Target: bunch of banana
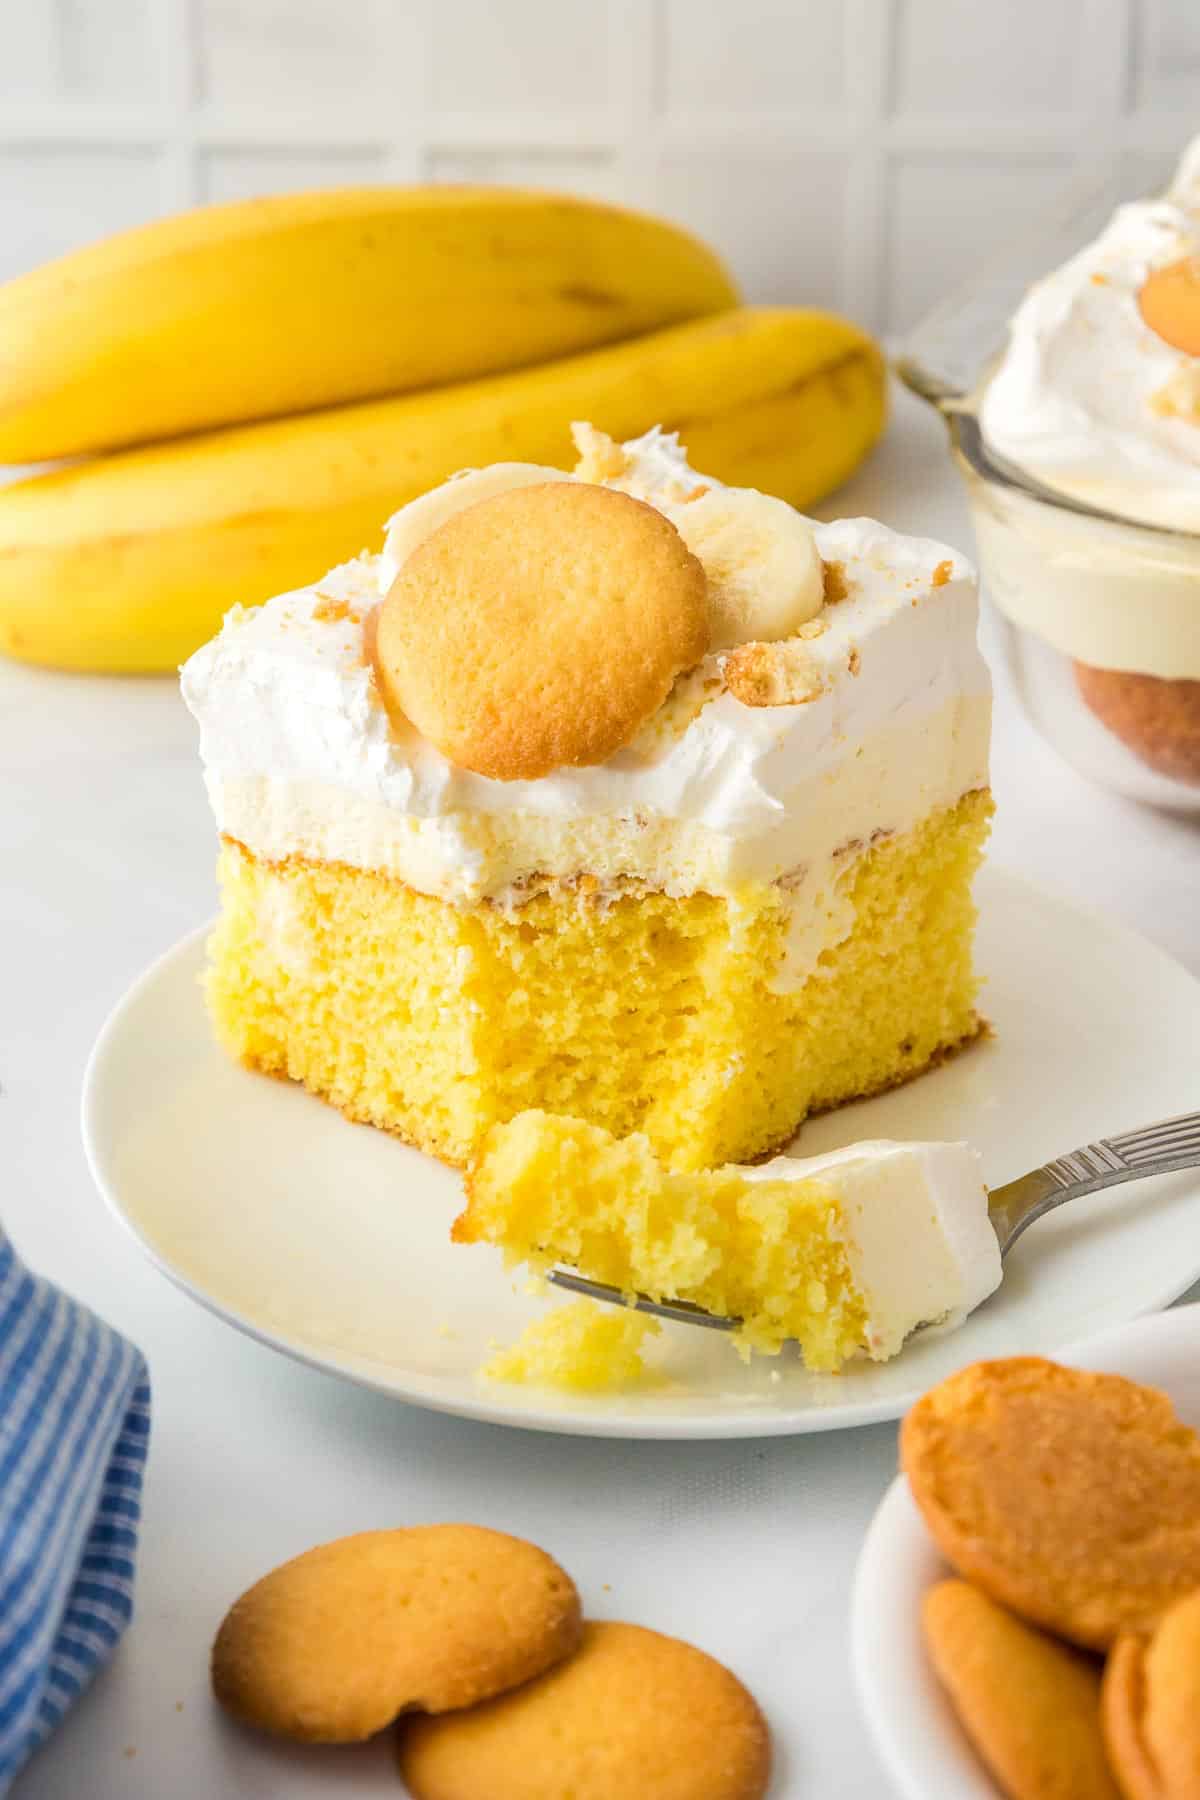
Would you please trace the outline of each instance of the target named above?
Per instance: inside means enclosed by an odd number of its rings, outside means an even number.
[[[732,306],[737,295],[717,256],[689,235],[655,219],[608,206],[523,190],[378,187],[282,196],[202,208],[104,240],[0,287],[0,462],[29,462],[154,441],[192,431],[461,381],[587,349]]]
[[[134,671],[170,669],[216,629],[225,610],[307,582],[378,540],[388,513],[459,469],[505,459],[571,465],[570,420],[584,417],[619,439],[657,424],[680,430],[697,468],[807,506],[851,473],[882,429],[883,363],[872,341],[845,321],[808,309],[740,309],[728,278],[710,251],[671,226],[613,208],[506,190],[374,189],[208,208],[104,243],[0,288],[0,461],[105,453],[0,490],[0,649],[27,660],[74,668]]]

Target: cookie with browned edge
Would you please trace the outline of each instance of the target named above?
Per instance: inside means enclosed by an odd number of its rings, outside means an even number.
[[[935,1585],[925,1596],[922,1614],[923,1633],[930,1659],[969,1739],[1010,1800],[1121,1800],[1106,1761],[1100,1723],[1100,1667],[1093,1659],[1022,1622],[969,1583],[955,1578]]]
[[[586,1623],[580,1651],[533,1683],[470,1711],[407,1722],[400,1739],[400,1767],[413,1800],[540,1800],[567,1795],[578,1800],[761,1800],[771,1772],[769,1736],[762,1714],[746,1688],[722,1665],[689,1644],[631,1624]]]
[[[700,661],[709,644],[705,570],[663,513],[621,492],[584,483],[554,482],[506,491],[459,511],[419,544],[403,564],[380,610],[375,643],[376,674],[385,700],[457,766],[500,780],[537,779],[557,768],[602,763],[625,745],[664,701],[678,675]]]
[[[1127,1800],[1200,1800],[1200,1588],[1168,1610],[1152,1634],[1126,1633],[1112,1649],[1105,1672],[1102,1705],[1103,1726],[1110,1759]]]
[[[1200,679],[1167,678],[1145,673],[1101,668],[1077,661],[1073,664],[1076,684],[1082,699],[1097,719],[1146,765],[1167,777],[1189,784],[1200,784]]]
[[[1200,1583],[1200,1439],[1178,1420],[1166,1395],[1118,1376],[1073,1369],[1034,1356],[972,1364],[933,1388],[909,1411],[901,1430],[901,1461],[915,1499],[935,1541],[956,1570],[1022,1617],[1084,1647],[1103,1650],[1124,1630],[1148,1629],[1171,1603]]]
[[[573,1582],[548,1554],[522,1540],[478,1526],[451,1524],[365,1532],[315,1548],[272,1571],[237,1600],[220,1626],[212,1652],[212,1681],[217,1700],[243,1721],[287,1737],[313,1742],[350,1742],[369,1738],[409,1708],[435,1712],[473,1705],[539,1675],[574,1650],[582,1633],[579,1600]]]

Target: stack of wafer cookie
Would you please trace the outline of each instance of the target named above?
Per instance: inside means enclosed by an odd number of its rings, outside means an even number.
[[[972,1365],[932,1390],[909,1413],[901,1433],[902,1465],[930,1533],[957,1575],[934,1586],[926,1596],[922,1625],[929,1654],[963,1727],[1004,1794],[1019,1800],[1200,1800],[1200,1438],[1178,1420],[1166,1395],[1119,1377],[1076,1370],[1027,1356]]]
[[[211,1662],[217,1701],[244,1723],[302,1742],[359,1743],[403,1719],[397,1743],[400,1770],[413,1800],[615,1800],[762,1800],[769,1778],[771,1742],[755,1700],[731,1672],[694,1646],[629,1623],[584,1621],[575,1584],[544,1550],[505,1534],[471,1525],[434,1525],[361,1533],[308,1551],[265,1576],[236,1601],[219,1628]]]

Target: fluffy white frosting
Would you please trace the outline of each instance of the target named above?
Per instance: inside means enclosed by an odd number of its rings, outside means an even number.
[[[868,1352],[880,1361],[896,1354],[912,1331],[923,1324],[957,1325],[1000,1285],[1001,1265],[998,1243],[989,1215],[979,1155],[963,1143],[864,1141],[847,1148],[806,1159],[783,1157],[741,1172],[751,1181],[821,1179],[829,1182],[839,1193],[849,1264],[868,1311]]]
[[[1200,529],[1200,361],[1168,345],[1142,320],[1137,295],[1151,271],[1200,250],[1200,142],[1186,150],[1170,192],[1160,200],[1122,205],[1097,239],[1032,287],[1012,320],[1007,349],[983,391],[979,409],[984,438],[996,452],[1056,488],[1121,515],[1154,524]]]
[[[976,586],[970,565],[940,544],[901,536],[867,519],[807,525],[838,592],[779,649],[789,661],[789,705],[746,705],[728,688],[728,652],[716,651],[687,675],[634,741],[602,765],[560,769],[536,781],[500,782],[458,768],[381,702],[364,637],[364,620],[390,582],[389,566],[370,556],[343,566],[316,585],[228,615],[220,635],[194,655],[183,669],[183,694],[199,722],[207,783],[220,829],[268,861],[300,856],[382,871],[428,893],[465,905],[485,898],[516,905],[533,880],[588,877],[604,886],[632,878],[677,895],[705,890],[735,898],[746,883],[783,882],[791,923],[784,985],[801,980],[854,923],[840,885],[855,851],[986,784],[990,719],[990,681],[976,646]],[[693,476],[675,440],[656,432],[624,449],[624,476],[643,496],[718,488]]]

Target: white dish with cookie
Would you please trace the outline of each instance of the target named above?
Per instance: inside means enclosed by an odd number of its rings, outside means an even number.
[[[960,1726],[932,1666],[922,1634],[922,1608],[927,1594],[951,1572],[929,1533],[904,1476],[897,1477],[880,1506],[865,1540],[856,1572],[852,1617],[852,1656],[861,1709],[896,1791],[915,1800],[995,1800],[1001,1791],[987,1773]],[[1200,1429],[1200,1305],[1191,1305],[1101,1332],[1057,1353],[1057,1361],[1079,1368],[1119,1375],[1166,1393],[1183,1425]]]
[[[1031,1230],[1010,1257],[1001,1289],[954,1334],[919,1336],[888,1364],[853,1363],[840,1375],[809,1374],[793,1350],[743,1363],[719,1334],[670,1325],[646,1357],[658,1380],[638,1389],[587,1396],[481,1380],[480,1367],[552,1301],[526,1293],[489,1246],[452,1245],[449,1228],[463,1201],[456,1173],[372,1129],[352,1125],[299,1090],[240,1069],[212,1042],[198,985],[204,945],[198,933],[148,972],[119,1006],[100,1037],[86,1080],[83,1127],[93,1171],[110,1206],[159,1268],[199,1301],[244,1331],[299,1359],[423,1406],[527,1428],[618,1437],[751,1437],[833,1429],[898,1416],[931,1384],[977,1357],[1056,1349],[1095,1330],[1169,1303],[1200,1274],[1200,1185],[1187,1174],[1132,1185],[1064,1210]],[[1193,1106],[1194,1048],[1200,1034],[1200,988],[1160,951],[1122,929],[992,869],[982,877],[979,952],[994,1037],[909,1086],[806,1124],[796,1148],[806,1156],[866,1138],[967,1139],[982,1152],[985,1179],[995,1185],[1076,1143]]]

